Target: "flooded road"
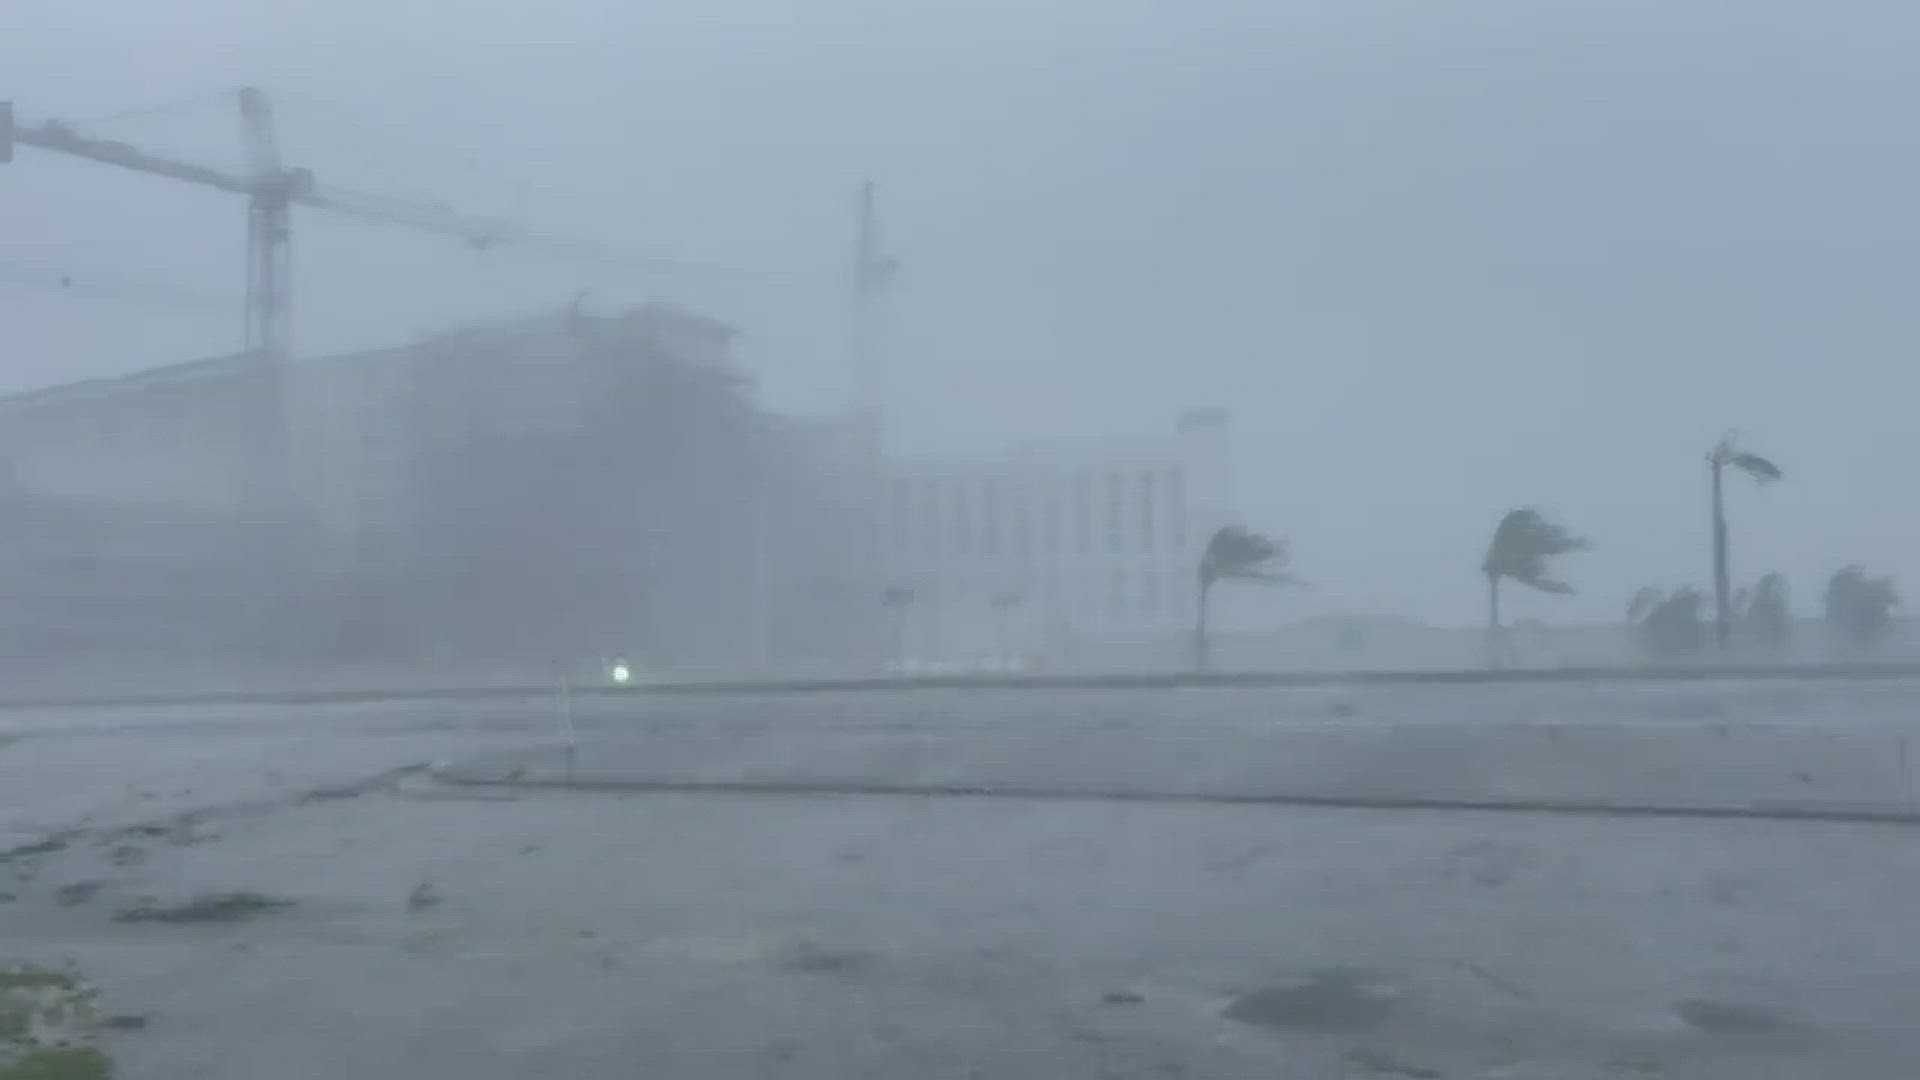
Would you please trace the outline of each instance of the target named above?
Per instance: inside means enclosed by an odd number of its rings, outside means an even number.
[[[574,703],[575,768],[602,781],[594,792],[533,785],[561,763],[565,731],[551,702],[45,712],[0,716],[0,957],[83,971],[112,1015],[141,1021],[96,1035],[127,1077],[926,1076],[1897,1077],[1920,1067],[1902,1003],[1920,993],[1911,911],[1920,894],[1920,832],[1895,824],[1279,806],[1203,796],[1314,783],[1350,791],[1545,792],[1728,799],[1901,804],[1912,686],[1879,684],[1025,692],[582,698]],[[783,781],[878,779],[901,786],[1037,784],[1182,794],[1177,800],[1088,797],[780,792]],[[710,790],[621,790],[620,777],[716,786]]]

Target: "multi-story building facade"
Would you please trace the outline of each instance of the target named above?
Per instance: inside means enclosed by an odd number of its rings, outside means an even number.
[[[864,474],[851,466],[846,426],[765,411],[729,357],[730,328],[689,312],[656,305],[608,318],[563,312],[371,352],[270,363],[255,355],[219,358],[0,398],[0,505],[20,541],[0,548],[0,678],[48,667],[49,657],[107,667],[189,652],[212,663],[443,664],[451,671],[530,671],[617,654],[640,666],[684,673],[870,668],[886,650],[886,622],[871,575]]]
[[[1100,640],[1160,638],[1192,628],[1197,557],[1213,530],[1232,519],[1232,482],[1225,413],[1204,409],[1186,414],[1168,438],[1031,447],[999,457],[970,460],[903,460],[889,463],[882,544],[889,601],[894,607],[897,660],[908,666],[1013,662],[1040,666],[1073,664],[1077,651]]]

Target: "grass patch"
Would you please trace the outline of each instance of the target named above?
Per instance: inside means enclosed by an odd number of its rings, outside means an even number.
[[[56,900],[62,906],[77,906],[87,903],[105,886],[107,882],[96,880],[76,882],[61,886],[56,891]]]
[[[80,1080],[111,1075],[108,1060],[86,1045],[95,1027],[97,991],[75,971],[16,964],[0,970],[0,1080]]]
[[[174,924],[241,921],[259,915],[292,907],[296,902],[247,891],[238,891],[197,897],[181,903],[171,904],[149,901],[134,904],[118,911],[113,918],[120,922],[152,922]]]
[[[15,1042],[25,1039],[31,1031],[32,1010],[24,1004],[0,999],[0,1044]]]
[[[81,985],[77,974],[69,971],[24,966],[0,972],[0,993],[11,990],[50,990],[73,991]]]
[[[1791,1019],[1776,1011],[1763,1007],[1703,999],[1689,999],[1675,1004],[1674,1008],[1684,1021],[1697,1029],[1715,1034],[1761,1034],[1790,1030],[1796,1026]]]
[[[28,858],[61,852],[68,848],[68,841],[60,837],[52,837],[40,841],[22,845],[0,852],[0,861],[10,861],[16,858]]]
[[[45,1047],[29,1050],[10,1064],[0,1067],[0,1080],[111,1080],[113,1069],[111,1059],[93,1047]]]

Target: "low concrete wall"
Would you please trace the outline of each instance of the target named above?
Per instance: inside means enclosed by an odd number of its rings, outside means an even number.
[[[1277,803],[1405,809],[1468,809],[1793,818],[1844,821],[1920,821],[1913,754],[1920,731],[1920,678],[1876,681],[1534,682],[1364,682],[1335,685],[1092,688],[1052,693],[990,689],[768,697],[743,695],[621,706],[605,699],[583,712],[585,732],[571,755],[550,747],[446,768],[443,779],[468,783],[549,784],[617,790],[974,796]]]
[[[1647,684],[1708,683],[1728,680],[1773,683],[1908,679],[1920,677],[1920,663],[1751,666],[1747,665],[1529,669],[1455,669],[1451,670],[1176,672],[1137,674],[969,674],[835,678],[658,680],[615,685],[601,677],[569,684],[566,692],[581,699],[674,695],[799,694],[968,690],[1161,690],[1183,688],[1332,688],[1633,683]],[[0,696],[0,709],[82,706],[93,707],[212,704],[221,703],[310,704],[370,701],[513,699],[553,699],[562,692],[559,679],[452,682],[413,682],[397,677],[356,681],[350,678],[278,683],[258,678],[182,689],[98,688],[95,692],[13,687]]]
[[[1209,649],[1212,667],[1230,671],[1424,670],[1488,667],[1491,653],[1488,631],[1482,627],[1444,627],[1385,617],[1331,616],[1311,619],[1270,631],[1213,634]],[[1500,666],[1513,668],[1638,667],[1654,662],[1625,623],[1556,626],[1523,621],[1503,630],[1499,646]],[[1797,619],[1786,650],[1774,654],[1737,650],[1726,658],[1739,663],[1804,665],[1865,660],[1920,663],[1920,620],[1898,618],[1870,657],[1862,657],[1835,641],[1824,619]],[[1186,670],[1193,665],[1193,643],[1190,633],[1129,640],[1080,640],[1053,658],[1058,667],[1080,671]],[[1711,653],[1691,659],[1716,664],[1723,659]]]

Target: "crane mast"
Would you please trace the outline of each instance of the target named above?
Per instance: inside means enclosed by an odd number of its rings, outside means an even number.
[[[288,170],[280,162],[269,106],[263,92],[249,86],[239,91],[239,104],[252,172],[248,192],[245,348],[273,360],[285,359],[289,345],[291,310],[291,203],[295,194],[310,191],[314,183],[310,170]]]

